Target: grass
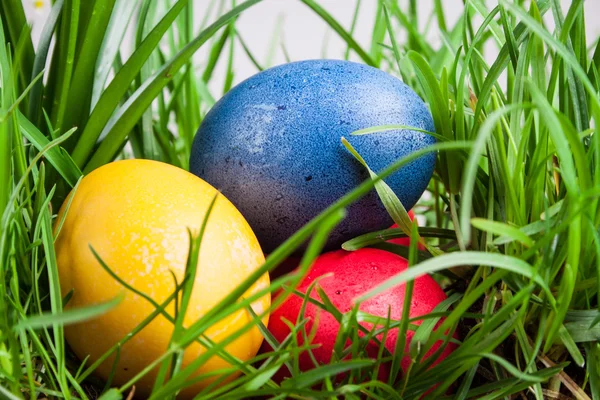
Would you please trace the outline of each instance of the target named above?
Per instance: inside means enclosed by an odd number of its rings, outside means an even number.
[[[352,21],[338,21],[315,0],[301,0],[347,44],[335,56],[355,59],[397,75],[425,99],[433,113],[438,143],[423,152],[438,151],[438,165],[429,186],[432,197],[419,203],[416,211],[426,217],[427,225],[415,231],[398,199],[381,180],[411,159],[400,160],[383,171],[370,171],[372,178],[324,211],[269,256],[265,264],[210,312],[183,330],[181,315],[168,315],[175,327],[169,351],[149,366],[160,370],[151,399],[174,398],[194,369],[218,353],[233,365],[221,373],[242,370],[241,378],[220,386],[212,385],[197,395],[200,399],[261,396],[305,398],[418,398],[435,386],[427,397],[478,398],[555,398],[600,399],[600,207],[600,139],[600,42],[586,36],[586,24],[594,23],[593,16],[585,15],[582,0],[574,0],[564,11],[557,0],[483,2],[466,0],[461,17],[451,26],[442,1],[436,0],[430,15],[420,15],[416,0],[410,0],[406,7],[393,0],[379,0],[369,44],[364,48],[354,36],[362,1],[354,1]],[[250,57],[257,70],[262,68],[235,27],[236,18],[250,7],[266,7],[257,0],[241,2],[210,1],[206,10],[191,1],[56,0],[35,51],[20,0],[0,2],[0,331],[0,395],[4,398],[125,398],[136,380],[116,388],[95,380],[92,373],[97,364],[75,359],[63,339],[63,326],[92,318],[111,309],[120,299],[88,308],[65,311],[59,287],[53,229],[56,211],[84,174],[115,159],[127,157],[152,158],[186,168],[193,137],[205,112],[233,85],[233,57]],[[343,245],[349,250],[371,245],[406,256],[412,267],[359,298],[363,301],[390,286],[410,282],[419,274],[430,273],[444,283],[449,298],[417,326],[407,318],[397,321],[362,314],[357,308],[342,315],[320,290],[322,302],[304,298],[336,316],[341,323],[337,343],[352,339],[351,347],[337,346],[331,364],[300,374],[294,354],[301,350],[310,351],[292,335],[279,344],[255,318],[273,350],[245,363],[223,353],[224,343],[211,343],[202,335],[213,322],[241,308],[248,308],[253,299],[237,300],[261,274],[272,270],[305,241],[311,240],[297,272],[275,279],[266,291],[292,293],[322,248],[329,231],[344,217],[344,208],[375,187],[399,229],[368,233]],[[375,337],[389,329],[416,330],[411,346],[412,367],[403,375],[392,357]],[[165,304],[155,304],[156,310],[132,334],[140,330],[177,297],[183,310],[191,289],[200,236],[192,242],[186,277]],[[459,332],[461,347],[435,367],[423,355],[438,340],[451,340],[444,331]],[[185,347],[200,339],[208,352],[185,368],[178,367]],[[382,239],[405,235],[426,243],[427,252],[382,243]],[[118,51],[128,22],[134,30],[134,47],[130,56]],[[209,87],[216,68],[226,68],[222,93],[213,93]],[[375,380],[375,368],[391,360],[394,372],[386,383]],[[270,379],[285,364],[293,377],[279,385]],[[306,321],[301,315],[291,331],[307,338]],[[379,343],[380,359],[372,360],[366,352],[369,341]],[[382,135],[394,126],[382,126],[353,134]],[[194,60],[194,55],[200,47],[209,47],[206,59]],[[383,325],[370,332],[359,321],[378,322]],[[436,34],[442,44],[433,47],[426,38]],[[274,37],[266,66],[279,45]],[[250,325],[228,337],[234,341]],[[235,44],[240,43],[245,51],[236,55]],[[346,371],[341,383],[331,378]],[[549,31],[546,20],[552,20],[556,29]],[[369,168],[346,141],[348,149]]]

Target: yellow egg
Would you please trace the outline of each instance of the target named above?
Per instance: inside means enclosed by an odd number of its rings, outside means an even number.
[[[126,290],[103,269],[90,250],[90,244],[107,265],[122,279],[160,304],[172,294],[175,288],[174,275],[179,283],[183,280],[189,247],[188,227],[197,235],[210,203],[218,191],[203,180],[183,170],[167,164],[149,160],[127,160],[112,163],[97,169],[84,177],[74,195],[55,245],[63,296],[74,290],[67,308],[83,307],[109,300],[125,292],[124,300],[115,308],[98,318],[65,327],[67,342],[80,359],[89,356],[88,366],[125,336],[155,310],[148,301]],[[241,213],[224,196],[219,195],[208,221],[202,242],[192,296],[183,326],[188,327],[200,318],[254,271],[264,263],[264,256],[255,235]],[[160,315],[121,348],[113,384],[120,385],[125,383],[166,351],[174,326],[165,316]],[[246,309],[234,313],[210,327],[205,335],[216,342],[220,342],[253,320]],[[259,329],[255,326],[225,348],[230,354],[242,360],[248,360],[255,356],[263,339]],[[201,374],[229,367],[230,363],[214,355],[195,374]],[[150,392],[158,369],[154,370],[136,383],[136,394],[144,396]],[[205,352],[205,348],[196,342],[186,349],[182,369]],[[183,392],[183,397],[192,396],[217,378],[213,377],[201,381]],[[269,286],[269,277],[266,273],[246,292],[245,297]],[[252,305],[254,311],[259,315],[270,306],[270,296],[266,295]],[[98,376],[107,379],[114,361],[114,354],[97,369]],[[57,222],[63,218],[68,198],[60,211]],[[169,314],[174,315],[174,305],[172,301],[166,309]],[[262,322],[268,323],[268,315]]]

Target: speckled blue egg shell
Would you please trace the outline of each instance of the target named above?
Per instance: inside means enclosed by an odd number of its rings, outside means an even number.
[[[412,130],[399,130],[359,136],[349,136],[352,131],[379,125],[396,124],[434,131],[431,115],[420,97],[400,80],[378,69],[353,62],[333,60],[309,60],[281,65],[256,74],[235,87],[213,106],[203,121],[194,140],[190,162],[190,171],[221,190],[226,197],[234,203],[246,218],[256,234],[265,252],[269,253],[320,212],[369,177],[364,169],[343,146],[340,138],[345,137],[365,159],[373,171],[378,171],[400,158],[434,143],[435,139],[429,135]],[[328,249],[337,247],[346,240],[364,233],[389,227],[391,220],[374,191],[348,208],[348,215],[332,234],[327,245]],[[405,166],[385,180],[408,210],[414,205],[425,190],[434,170],[436,154],[430,153]]]

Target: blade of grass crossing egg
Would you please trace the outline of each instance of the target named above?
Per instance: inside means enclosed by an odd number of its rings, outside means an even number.
[[[376,126],[358,130],[351,133],[352,136],[357,136],[393,130],[409,130],[424,133],[433,137],[440,141],[448,141],[449,139],[445,137],[434,132],[428,131],[424,129],[407,125],[387,124],[389,125],[384,125]]]
[[[151,313],[121,340],[113,345],[109,350],[102,355],[91,365],[84,371],[77,375],[78,382],[82,382],[103,362],[115,352],[118,352],[122,346],[130,340],[156,318],[160,314],[171,321],[173,320],[170,314],[166,311],[166,307],[177,297],[186,279],[184,279],[174,290],[161,304],[157,304],[149,297],[131,286],[114,273],[110,267],[106,265],[93,248],[90,247],[101,267],[106,271],[120,284],[125,288],[143,297],[146,296],[146,300],[150,302],[156,309]]]
[[[208,221],[217,199],[221,193],[217,192],[210,203],[202,221],[199,232],[195,237],[188,228],[189,249],[184,276],[187,278],[183,286],[181,297],[181,304],[179,309],[175,316],[174,327],[169,343],[169,347],[178,340],[184,329],[183,323],[192,294],[196,276],[201,245],[203,237]],[[171,377],[176,374],[180,368],[183,360],[183,352],[178,352],[173,355],[172,360],[165,359],[160,368],[154,383],[153,391],[158,389],[167,377],[169,372]]]
[[[399,199],[389,186],[382,180],[380,180],[375,183],[375,188],[384,206],[390,215],[392,219],[407,235],[411,235],[411,227],[413,223],[410,219],[407,212]],[[372,171],[364,159],[345,138],[342,137],[341,141],[346,148],[363,166],[368,172],[372,180],[373,179],[377,178],[377,174]],[[428,248],[433,255],[442,253],[438,250],[426,245],[423,239],[419,236],[417,231],[418,242],[422,244]]]
[[[123,299],[123,295],[119,295],[108,301],[90,306],[67,310],[60,313],[47,313],[31,316],[15,325],[13,329],[21,330],[34,329],[39,329],[43,327],[50,327],[55,323],[65,325],[77,323],[95,318],[106,313],[118,305]]]
[[[415,278],[422,275],[439,271],[459,265],[484,265],[496,267],[500,271],[510,272],[522,275],[531,279],[547,294],[551,296],[551,292],[546,282],[537,273],[531,265],[522,260],[515,257],[490,253],[470,251],[471,252],[457,252],[446,254],[426,260],[412,268],[402,272],[386,280],[358,298],[356,301],[364,301],[394,286]],[[491,278],[489,276],[486,281]]]
[[[410,237],[396,228],[389,228],[382,230],[368,233],[349,240],[342,244],[343,250],[352,251],[365,247],[385,242],[391,239]],[[417,230],[422,237],[430,237],[444,239],[456,240],[456,233],[454,230],[441,228],[427,227],[421,227]]]
[[[441,337],[442,343],[435,352],[424,359],[424,357],[439,340],[434,341],[430,339],[441,317],[424,319],[420,325],[416,326],[414,335],[411,341],[409,351],[413,365],[415,374],[419,374],[428,369],[440,357],[448,343],[454,340],[452,335],[458,322],[455,323],[453,328],[448,331],[447,335],[445,330]],[[463,295],[455,293],[436,306],[430,314],[448,311],[453,304],[462,299]],[[408,381],[408,376],[403,379]]]
[[[412,303],[412,298],[414,286],[414,280],[410,280],[406,284],[405,294],[402,313],[401,321],[393,354],[398,355],[403,355],[404,353],[407,337],[407,333]],[[408,268],[410,268],[417,263],[417,245],[419,237],[416,223],[411,225],[411,229],[409,249]],[[388,381],[389,385],[394,383],[400,371],[401,367],[400,362],[402,358],[398,356],[393,358],[391,370]],[[408,380],[405,380],[405,385]],[[403,391],[405,388],[404,384]]]

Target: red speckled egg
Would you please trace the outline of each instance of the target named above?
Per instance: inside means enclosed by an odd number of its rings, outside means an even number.
[[[332,274],[319,280],[319,285],[338,309],[342,312],[349,312],[352,308],[354,299],[391,277],[407,269],[408,263],[403,257],[381,250],[366,248],[351,252],[340,250],[326,253],[317,258],[309,273],[298,287],[298,291],[306,293],[308,287],[316,279],[326,274]],[[328,364],[331,358],[339,325],[334,317],[316,306],[308,302],[304,316],[310,319],[306,326],[306,332],[312,332],[314,320],[318,320],[318,326],[312,343],[321,345],[312,351],[319,364]],[[434,279],[426,275],[415,279],[410,314],[411,318],[427,314],[448,297]],[[397,320],[401,319],[405,293],[405,284],[392,288],[362,303],[360,307],[361,311],[386,318],[388,311],[391,306],[391,318]],[[302,298],[293,294],[272,314],[268,327],[271,332],[278,341],[282,342],[291,331],[282,319],[296,323],[302,304]],[[410,366],[409,347],[414,331],[408,330],[405,353],[401,361],[401,366],[404,371]],[[395,329],[388,332],[384,346],[393,353],[399,330]],[[300,355],[299,364],[301,370],[309,370],[315,366],[305,351]],[[445,349],[434,365],[450,354],[456,346],[451,342]],[[380,379],[387,379],[390,365],[382,365],[379,375]],[[279,381],[290,374],[284,366],[274,378]],[[438,350],[442,342],[438,342],[426,355],[425,359]],[[376,357],[378,348],[373,342],[373,351],[371,356]],[[310,296],[320,301],[318,294],[313,290]],[[421,320],[414,323],[420,326]],[[300,344],[303,338],[298,337]]]

